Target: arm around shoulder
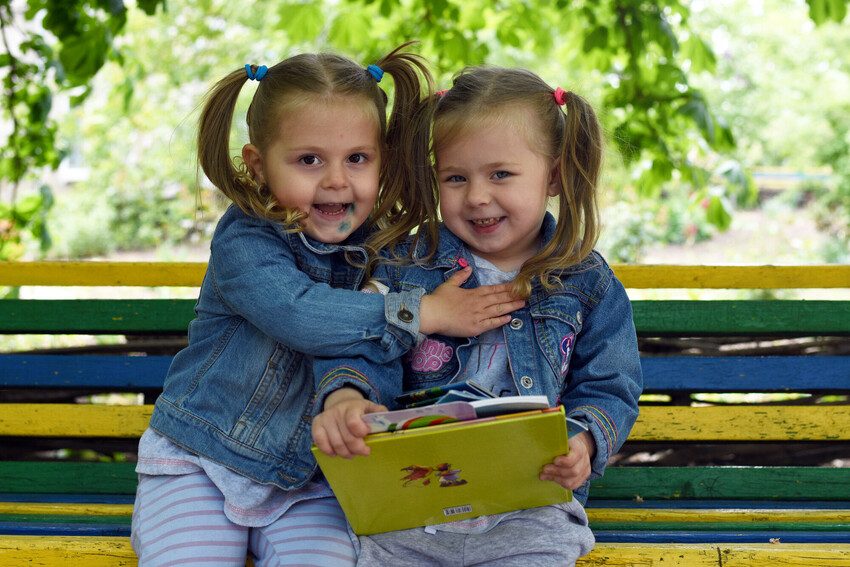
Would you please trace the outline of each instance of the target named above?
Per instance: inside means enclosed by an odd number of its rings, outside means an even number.
[[[282,344],[306,354],[324,356],[363,356],[381,362],[396,358],[408,350],[416,342],[418,318],[406,321],[391,317],[383,296],[336,288],[315,281],[299,267],[295,254],[283,233],[269,222],[243,216],[217,232],[213,242],[207,277],[217,296],[228,311],[243,318]],[[407,310],[418,315],[419,296],[408,292],[406,295],[394,294],[394,301],[405,305]]]

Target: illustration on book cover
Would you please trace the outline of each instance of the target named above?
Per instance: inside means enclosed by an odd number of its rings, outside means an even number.
[[[460,477],[462,469],[452,469],[450,463],[442,463],[433,467],[429,467],[418,465],[411,465],[401,469],[406,475],[400,479],[404,488],[413,485],[427,486],[431,484],[431,476],[438,478],[439,487],[447,487],[464,485],[468,482]]]

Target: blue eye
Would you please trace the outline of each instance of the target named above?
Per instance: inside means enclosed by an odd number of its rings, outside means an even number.
[[[445,182],[452,183],[461,183],[467,180],[466,179],[465,177],[461,175],[450,175],[446,177]]]
[[[504,179],[510,176],[511,174],[510,172],[501,170],[502,171],[496,171],[493,175],[494,178],[499,179]]]
[[[315,155],[305,155],[300,157],[298,161],[303,164],[309,166],[313,165],[317,165],[321,163],[321,160]]]

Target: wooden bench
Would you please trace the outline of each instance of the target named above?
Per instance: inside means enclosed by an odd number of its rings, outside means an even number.
[[[641,339],[646,392],[657,397],[642,403],[641,415],[620,458],[592,488],[588,510],[599,544],[579,565],[735,566],[740,565],[850,565],[850,468],[812,466],[808,453],[827,450],[850,466],[850,301],[726,299],[722,300],[634,300],[635,322]],[[0,565],[136,565],[128,537],[136,480],[133,463],[111,458],[133,448],[147,421],[173,352],[184,339],[195,301],[188,299],[0,300],[0,334],[92,334],[127,335],[128,345],[100,347],[100,354],[84,354],[72,348],[51,353],[0,354]],[[615,266],[618,275],[628,289],[763,289],[850,288],[850,266],[748,267]],[[204,264],[26,263],[0,265],[0,286],[199,286]],[[767,337],[787,339],[782,348],[831,349],[835,354],[783,354],[775,356],[705,356],[721,336],[754,341]],[[694,402],[693,393],[807,393],[828,403],[810,404],[812,398],[765,403]],[[135,392],[144,394],[142,405],[72,403],[79,396],[103,392]],[[717,466],[730,456],[754,450],[766,447],[773,466],[752,466],[734,459],[734,466]],[[660,466],[665,450],[697,462]],[[138,350],[167,353],[135,356]]]

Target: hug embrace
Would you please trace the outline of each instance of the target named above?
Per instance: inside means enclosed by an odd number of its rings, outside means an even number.
[[[247,556],[257,565],[570,565],[593,548],[594,539],[584,510],[589,480],[602,475],[609,457],[620,449],[635,421],[642,380],[630,304],[623,288],[594,246],[599,232],[597,196],[603,140],[594,110],[578,93],[549,85],[528,70],[481,67],[462,69],[447,90],[435,92],[427,64],[404,44],[373,64],[363,65],[333,54],[300,54],[269,67],[248,65],[225,76],[210,90],[200,118],[197,156],[205,174],[232,203],[217,225],[187,347],[176,356],[140,446],[132,541],[141,565],[244,565]],[[569,439],[569,453],[544,466],[535,482],[554,482],[574,492],[572,502],[357,538],[311,454],[311,445],[340,458],[369,454],[363,414],[389,409],[400,392],[472,379],[499,395],[543,395],[588,429]],[[238,159],[231,157],[230,135],[238,95],[249,80],[259,81],[247,113],[248,138]],[[395,87],[391,105],[381,84],[388,76]]]

